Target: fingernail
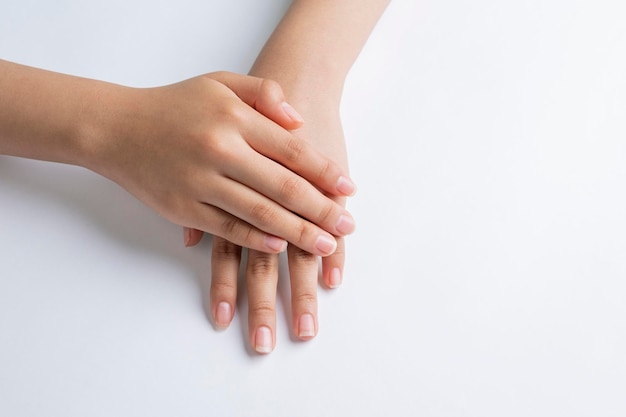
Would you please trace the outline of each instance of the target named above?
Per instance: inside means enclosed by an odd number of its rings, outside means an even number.
[[[191,229],[186,227],[184,227],[184,245],[188,248],[191,240]]]
[[[304,120],[302,116],[290,105],[286,102],[282,102],[282,107],[285,112],[292,120],[300,123],[304,122]]]
[[[273,342],[271,329],[265,326],[262,326],[257,329],[255,337],[255,348],[256,352],[261,353],[268,353],[272,352],[273,348]]]
[[[217,307],[215,317],[216,325],[220,328],[225,328],[229,326],[231,320],[232,314],[232,310],[230,304],[226,302],[220,302]]]
[[[316,249],[325,254],[329,255],[335,252],[337,246],[336,241],[332,238],[325,235],[320,235],[317,239],[315,245]]]
[[[298,336],[301,338],[307,338],[315,336],[315,323],[313,315],[307,313],[300,316],[298,331]]]
[[[355,194],[356,192],[356,186],[349,178],[342,176],[340,176],[337,182],[336,186],[338,191],[343,194],[347,196],[351,196]]]
[[[342,282],[342,278],[340,269],[338,268],[333,268],[331,271],[329,279],[329,287],[332,288],[336,288],[340,286]]]
[[[355,224],[353,219],[349,216],[345,215],[341,215],[338,220],[337,225],[336,223],[336,228],[338,232],[345,235],[353,232],[355,228]]]
[[[265,239],[266,246],[269,248],[273,251],[278,252],[283,252],[287,247],[287,242],[283,239],[274,236],[268,235],[267,235]]]

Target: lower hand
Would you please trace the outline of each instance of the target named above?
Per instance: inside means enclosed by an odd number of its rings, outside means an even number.
[[[252,348],[259,353],[270,353],[276,344],[276,296],[279,260],[278,255],[249,250],[246,271],[249,310],[248,317],[249,339]],[[312,339],[318,332],[317,299],[318,267],[319,257],[290,244],[288,250],[288,259],[291,288],[293,334],[302,340]],[[212,268],[210,298],[211,312],[217,327],[222,328],[228,327],[233,317],[236,303],[238,274],[242,248],[220,237],[213,237]],[[321,152],[337,161],[347,171],[347,161],[344,137],[338,114],[308,113],[305,124],[294,132],[313,145]],[[337,240],[337,249],[332,255],[322,258],[322,277],[326,287],[335,288],[341,285],[345,255],[345,240],[340,236]],[[188,237],[189,246],[196,244],[202,236],[201,232],[190,230]],[[345,198],[333,197],[334,202],[345,206]]]

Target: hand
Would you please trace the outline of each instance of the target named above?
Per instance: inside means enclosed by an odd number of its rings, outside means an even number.
[[[288,10],[259,55],[251,70],[251,74],[278,80],[307,121],[298,133],[335,160],[348,167],[339,115],[339,105],[347,73],[389,0],[320,2],[294,0]],[[247,278],[249,293],[249,337],[251,345],[258,351],[267,353],[273,349],[275,342],[275,299],[277,276],[277,257],[250,251],[248,257]],[[316,256],[290,246],[288,250],[290,275],[292,284],[292,304],[294,333],[302,339],[312,338],[317,334],[316,289],[318,261]],[[226,327],[232,318],[241,249],[221,239],[215,239],[213,247],[212,285],[211,296],[212,310],[217,326]],[[336,253],[322,260],[323,279],[327,286],[336,287],[341,283],[344,260],[344,241],[338,237]],[[186,240],[191,245],[201,238],[196,232]],[[342,206],[344,201],[336,199]]]
[[[246,272],[249,312],[248,320],[249,340],[253,349],[260,353],[268,353],[273,350],[276,340],[276,318],[275,314],[276,288],[278,276],[278,255],[249,250]],[[302,340],[312,339],[318,331],[317,307],[318,257],[289,244],[288,258],[292,297],[292,315],[293,333]],[[212,277],[210,295],[211,312],[217,327],[224,328],[229,325],[233,317],[237,294],[237,281],[242,248],[222,238],[214,237],[213,242],[212,265]],[[337,159],[347,172],[347,160],[343,133],[338,112],[332,111],[311,112],[307,110],[305,124],[294,133],[313,144],[323,153]],[[335,288],[341,285],[345,254],[344,238],[337,238],[338,247],[335,253],[330,256],[322,258],[322,275],[325,285],[330,288]],[[190,231],[188,243],[194,246],[201,238],[202,234],[196,231]],[[335,197],[335,201],[343,207],[345,198]]]
[[[286,246],[285,240],[318,255],[328,255],[336,251],[335,237],[353,232],[354,224],[350,214],[320,191],[335,195],[349,195],[355,190],[345,170],[317,151],[310,145],[254,110],[261,109],[283,126],[293,128],[302,124],[294,110],[284,105],[284,96],[276,83],[256,78],[227,73],[216,73],[198,77],[173,85],[149,89],[124,89],[113,101],[117,105],[102,117],[112,117],[113,123],[103,123],[110,128],[93,162],[93,169],[117,182],[142,201],[170,220],[183,226],[208,232],[243,246],[270,253],[280,253]]]

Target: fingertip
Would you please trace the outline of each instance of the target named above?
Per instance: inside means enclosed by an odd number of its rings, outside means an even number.
[[[332,236],[323,234],[318,236],[315,243],[315,247],[320,254],[320,256],[329,256],[333,254],[337,248],[337,242]]]
[[[230,324],[232,320],[232,308],[230,304],[224,301],[219,302],[215,310],[214,317],[215,324],[218,329],[226,329]]]
[[[287,248],[288,244],[286,240],[268,234],[265,238],[265,244],[272,252],[276,253],[280,253],[284,252]]]
[[[256,352],[262,354],[267,354],[272,352],[274,348],[273,335],[272,331],[269,327],[265,326],[260,326],[255,332],[253,345]]]
[[[301,315],[299,319],[298,324],[297,334],[300,339],[305,340],[309,340],[315,337],[317,333],[315,319],[313,315],[309,313],[306,313]]]
[[[344,273],[345,251],[345,239],[341,237],[337,238],[337,249],[333,255],[322,259],[322,270],[323,282],[327,288],[332,289],[340,287],[343,283]]]
[[[335,289],[341,286],[342,282],[342,273],[340,269],[338,268],[333,268],[330,272],[327,279],[327,284],[329,288],[334,289]]]
[[[349,178],[344,176],[340,176],[337,182],[336,187],[339,192],[343,195],[347,196],[351,196],[355,195],[357,190],[356,186],[353,181]]]
[[[184,230],[184,243],[186,247],[189,247],[197,245],[201,240],[204,233],[200,230],[185,227]]]
[[[348,235],[354,232],[356,226],[353,218],[350,214],[346,212],[345,214],[340,215],[335,227],[338,233],[342,235]]]
[[[304,119],[290,104],[285,101],[284,100],[281,104],[283,111],[290,120],[298,125],[298,127],[304,123]]]

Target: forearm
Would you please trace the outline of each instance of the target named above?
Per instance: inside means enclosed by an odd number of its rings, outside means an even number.
[[[323,99],[325,105],[332,103],[339,104],[345,78],[382,13],[390,0],[294,0],[288,11],[267,42],[256,61],[251,71],[253,75],[274,79],[279,82],[288,95],[288,99],[306,112],[302,107]]]
[[[85,165],[94,148],[95,135],[90,134],[93,122],[102,117],[107,106],[98,106],[104,101],[104,97],[111,94],[110,84],[47,71],[0,60],[0,154],[80,165]]]

